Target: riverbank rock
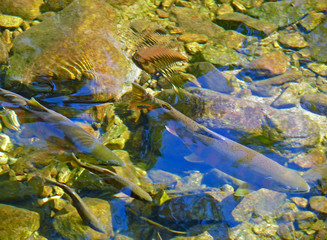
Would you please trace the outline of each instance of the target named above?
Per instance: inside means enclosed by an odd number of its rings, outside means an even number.
[[[70,95],[68,99],[74,101],[106,101],[113,98],[119,94],[125,81],[133,81],[136,77],[138,72],[136,68],[120,49],[118,42],[119,41],[116,26],[117,21],[116,12],[110,5],[101,0],[92,1],[80,0],[72,3],[55,16],[49,18],[20,35],[14,40],[13,55],[9,60],[11,67],[6,77],[6,88],[12,88],[23,83],[29,90],[28,92],[40,93],[39,97]]]
[[[111,213],[110,206],[108,202],[100,199],[92,198],[82,198],[85,202],[90,208],[94,215],[98,217],[99,221],[105,226],[107,233],[102,233],[98,232],[87,226],[83,222],[83,221],[77,211],[72,205],[68,204],[66,205],[65,209],[58,213],[54,218],[54,227],[59,234],[63,237],[70,239],[109,239],[113,231],[111,219]]]
[[[43,0],[14,0],[16,1],[8,0],[0,0],[0,12],[4,14],[7,14],[21,17],[25,19],[32,20],[36,18],[41,15],[40,11],[40,7],[43,3]]]
[[[38,213],[21,208],[16,207],[8,205],[0,204],[0,216],[1,220],[0,231],[0,239],[4,240],[17,239],[26,239],[31,236],[34,232],[38,230],[40,226],[40,216]]]

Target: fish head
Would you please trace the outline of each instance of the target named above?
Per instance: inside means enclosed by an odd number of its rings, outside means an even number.
[[[306,181],[297,173],[292,171],[292,172],[289,171],[284,174],[280,174],[280,178],[266,177],[263,182],[264,183],[263,185],[268,188],[276,191],[289,193],[294,194],[303,193],[307,193],[310,191],[310,187]]]

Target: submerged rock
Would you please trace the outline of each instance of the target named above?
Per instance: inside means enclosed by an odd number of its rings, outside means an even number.
[[[278,39],[280,43],[286,47],[297,48],[303,48],[308,46],[308,43],[306,42],[301,34],[297,32],[289,33],[284,31],[280,31],[279,34]]]
[[[40,15],[41,15],[40,11],[40,7],[43,3],[43,0],[14,0],[16,1],[8,0],[1,0],[0,3],[0,12],[6,14],[22,17],[22,18],[32,20],[36,18]]]
[[[327,198],[324,196],[314,196],[310,198],[310,207],[314,210],[321,213],[327,214]]]
[[[273,51],[269,53],[267,53],[255,59],[247,66],[246,66],[245,70],[250,73],[253,74],[268,76],[273,76],[282,74],[286,72],[289,59],[282,51]]]
[[[279,1],[277,2],[266,2],[259,6],[248,10],[247,13],[252,16],[257,17],[259,17],[259,19],[264,20],[270,23],[275,24],[280,27],[282,27],[293,23],[300,19],[304,14],[299,8],[293,5],[292,5],[287,1]]]
[[[0,239],[6,240],[7,239],[26,239],[30,237],[33,233],[39,229],[40,225],[40,215],[37,213],[29,210],[8,205],[0,204],[0,216],[1,220],[0,231]]]
[[[216,21],[218,24],[226,27],[230,29],[238,29],[239,25],[242,23],[251,28],[264,33],[264,34],[269,35],[278,29],[277,25],[269,23],[268,21],[259,20],[251,17],[244,14],[233,12],[234,13],[229,13],[217,16]]]
[[[307,94],[302,96],[301,99],[301,106],[306,109],[314,113],[316,113],[322,115],[327,115],[327,94],[321,93],[316,93],[312,94]]]
[[[251,193],[245,196],[239,204],[235,208],[231,213],[235,220],[243,222],[249,220],[254,214],[262,218],[271,217],[275,217],[278,212],[279,208],[284,204],[286,197],[286,193],[281,193],[266,189],[261,189]]]
[[[12,88],[20,84],[24,85],[29,89],[28,94],[40,92],[41,96],[70,95],[68,99],[74,101],[108,101],[119,94],[125,81],[133,81],[138,72],[129,59],[123,54],[118,45],[119,38],[116,30],[116,12],[110,5],[101,0],[93,1],[80,0],[71,4],[55,16],[47,19],[40,24],[19,35],[15,40],[13,48],[13,55],[9,60],[11,67],[7,75],[5,88]]]
[[[326,52],[327,46],[327,41],[324,40],[327,38],[327,19],[325,19],[320,25],[311,32],[310,33],[306,35],[307,41],[309,43],[309,47],[311,52],[312,58],[319,62],[326,63],[327,61],[327,50]]]
[[[23,23],[23,19],[19,17],[13,16],[8,15],[0,14],[0,26],[4,28],[17,28]]]
[[[210,44],[205,45],[205,46],[202,51],[198,53],[198,55],[194,58],[198,61],[205,61],[220,66],[245,66],[248,62],[245,56],[238,53],[233,49],[225,46],[213,46]]]

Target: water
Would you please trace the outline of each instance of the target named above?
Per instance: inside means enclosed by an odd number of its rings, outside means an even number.
[[[318,1],[237,1],[222,3],[218,1],[132,1],[111,3],[114,7],[103,1],[62,1],[60,6],[54,1],[47,1],[44,5],[36,7],[36,13],[44,15],[38,20],[14,11],[16,7],[12,5],[0,9],[5,14],[21,17],[25,22],[15,27],[1,26],[2,52],[2,87],[27,97],[35,97],[41,104],[69,118],[102,142],[127,164],[123,167],[105,166],[91,156],[80,154],[79,146],[64,138],[57,125],[40,123],[40,119],[27,111],[14,108],[21,125],[19,131],[10,129],[11,119],[2,116],[1,159],[0,181],[2,192],[0,196],[0,217],[5,227],[0,233],[0,239],[180,239],[195,235],[195,239],[325,239],[327,225],[326,170],[326,88],[326,4]],[[131,102],[130,83],[136,81],[153,91],[165,90],[157,96],[205,127],[261,153],[282,165],[296,171],[307,181],[311,188],[309,193],[292,193],[259,188],[227,176],[206,159],[199,163],[187,161],[184,157],[207,146],[199,140],[194,148],[190,139],[176,136],[166,127],[169,119],[162,117],[160,110],[135,110],[135,104]],[[74,151],[82,161],[108,168],[137,184],[152,195],[152,202],[134,199],[128,186],[123,188],[106,184],[99,177],[71,163]],[[103,233],[92,230],[77,213],[70,198],[62,189],[47,185],[35,176],[36,172],[71,186],[80,195],[107,230]],[[145,29],[158,33],[152,36],[153,41],[188,57],[188,62],[181,61],[171,67],[164,65],[178,60],[162,51],[144,57],[145,63],[136,68],[131,57],[140,47],[151,48],[151,39],[141,33]],[[178,93],[170,83],[187,90],[191,94]],[[155,69],[158,73],[152,78],[142,70]],[[196,79],[202,85],[200,90],[189,79]],[[87,96],[72,97],[87,89]],[[0,98],[3,106],[9,108],[4,99]],[[33,110],[43,111],[38,107],[28,106]],[[133,35],[130,26],[139,33]],[[179,74],[181,69],[190,75]],[[166,66],[166,71],[157,68]],[[265,176],[267,181],[274,177]],[[244,173],[234,174],[236,178]],[[29,125],[35,126],[27,131]],[[140,44],[145,39],[148,43]]]

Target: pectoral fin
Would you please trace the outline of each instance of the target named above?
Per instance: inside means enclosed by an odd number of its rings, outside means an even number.
[[[177,137],[179,137],[175,131],[167,126],[166,124],[165,126],[166,130],[172,134]]]
[[[199,157],[199,156],[194,153],[191,153],[193,154],[184,157],[185,160],[189,162],[198,163],[200,163],[205,162],[200,158]]]

